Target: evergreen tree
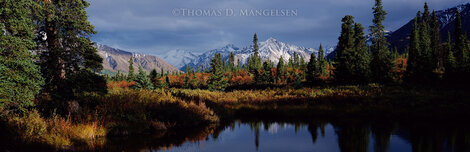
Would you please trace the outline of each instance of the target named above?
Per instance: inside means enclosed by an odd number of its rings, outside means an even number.
[[[237,59],[237,63],[238,67],[237,65],[237,71],[242,69],[242,67],[240,59]]]
[[[452,46],[451,35],[450,31],[448,31],[447,41],[445,46],[446,46],[444,51],[445,58],[444,62],[445,76],[448,77],[450,73],[455,73],[457,69],[456,60],[452,50]]]
[[[259,55],[259,51],[258,42],[257,34],[255,32],[253,40],[254,60],[254,68],[258,70],[259,69],[261,68],[261,59]]]
[[[300,63],[299,67],[300,65],[299,69],[302,71],[306,71],[307,67],[307,63],[305,61],[303,57],[300,57]]]
[[[44,82],[38,67],[33,61],[33,55],[28,51],[36,46],[33,41],[34,36],[33,32],[34,28],[33,21],[32,6],[35,5],[32,1],[26,0],[6,1],[2,0],[0,3],[0,107],[2,107],[6,110],[18,110],[23,111],[27,108],[33,106],[32,100],[39,91]]]
[[[433,53],[431,47],[431,41],[429,24],[430,22],[430,18],[429,9],[427,3],[425,3],[424,10],[421,23],[419,25],[419,40],[421,54],[419,57],[420,63],[421,68],[418,74],[418,80],[426,82],[427,81],[428,81],[429,77],[433,75],[433,71],[435,66],[435,64],[432,59],[433,57]]]
[[[80,93],[73,90],[87,91],[88,90],[76,89],[74,85],[66,83],[71,82],[85,85],[84,83],[92,83],[86,85],[102,84],[104,82],[79,82],[66,79],[73,75],[84,74],[83,76],[101,77],[94,73],[102,70],[102,59],[97,53],[97,49],[93,47],[93,43],[90,39],[91,35],[96,33],[94,26],[89,23],[86,8],[91,4],[82,0],[55,0],[53,1],[43,1],[39,3],[44,9],[35,10],[40,14],[44,14],[44,18],[40,18],[35,22],[39,25],[38,29],[44,30],[47,36],[46,40],[41,42],[38,49],[41,57],[40,61],[43,75],[47,83],[45,84],[44,91],[51,93],[52,97],[58,101],[69,100],[65,98],[73,97],[73,94]],[[96,87],[102,87],[98,90],[106,90],[106,85],[91,87],[88,89],[96,89]],[[79,80],[87,80],[85,77]]]
[[[194,73],[190,81],[190,84],[193,89],[195,89],[199,88],[199,82],[195,73]]]
[[[136,76],[135,75],[133,64],[133,58],[132,56],[129,60],[129,63],[128,72],[129,70],[128,74],[127,81],[131,82],[135,80]]]
[[[190,84],[190,80],[189,75],[191,74],[190,70],[190,66],[188,65],[186,68],[186,72],[184,77],[184,81],[183,88],[187,88],[186,89],[191,87]]]
[[[191,69],[190,65],[187,65],[186,68],[186,72],[184,73],[188,74],[191,74]]]
[[[271,71],[272,67],[272,66],[269,60],[268,60],[264,62],[263,65],[263,73],[261,77],[261,79],[263,82],[267,82],[268,83],[273,82],[272,73]]]
[[[291,67],[295,68],[299,68],[300,64],[300,62],[299,55],[295,52],[294,52],[292,65],[294,65]]]
[[[287,64],[288,68],[294,68],[294,63],[293,58],[295,57],[291,56],[293,57],[290,57],[288,61],[288,66]]]
[[[335,65],[335,81],[342,83],[354,83],[352,84],[360,83],[364,83],[368,82],[369,77],[370,73],[370,66],[369,68],[370,60],[370,55],[367,47],[365,42],[366,40],[364,34],[362,25],[358,23],[354,23],[352,16],[346,16],[343,20],[343,27],[341,35],[339,39],[338,46],[342,46],[337,48],[337,53]]]
[[[460,12],[457,9],[455,12],[455,27],[454,36],[455,46],[453,47],[455,52],[454,54],[456,58],[456,60],[458,67],[458,71],[461,73],[467,71],[468,65],[468,53],[466,43],[467,40],[463,32],[462,28],[462,24]]]
[[[450,75],[454,73],[455,73],[456,70],[457,72],[458,65],[457,67],[457,62],[453,52],[454,51],[450,51],[446,59],[446,75]]]
[[[380,0],[375,0],[375,6],[373,9],[374,16],[373,21],[373,25],[369,27],[370,31],[372,35],[372,46],[373,58],[371,62],[371,67],[373,79],[376,82],[384,83],[388,83],[393,81],[393,76],[392,71],[394,64],[392,56],[388,47],[388,43],[385,37],[385,28],[382,23],[385,19],[387,13],[383,10],[382,1]]]
[[[354,51],[354,34],[353,23],[354,25],[353,17],[349,15],[346,15],[342,20],[342,24],[341,35],[340,35],[336,50],[335,65],[336,68],[334,72],[335,78],[335,80],[341,83],[349,82],[348,81],[348,79],[352,77],[352,75],[351,77],[352,72],[350,68],[350,65],[352,65],[352,59]]]
[[[190,75],[188,72],[186,75],[185,73],[184,80],[183,88],[185,88],[186,89],[191,88],[190,80],[189,75]]]
[[[149,77],[149,78],[152,84],[153,84],[153,88],[158,88],[160,85],[160,76],[157,71],[158,70],[154,69],[150,72]]]
[[[224,91],[228,84],[227,80],[225,79],[224,74],[222,67],[221,53],[218,53],[216,54],[215,54],[211,62],[211,75],[209,78],[209,85],[208,83],[209,90],[213,91],[217,90],[220,91]]]
[[[257,74],[259,69],[261,69],[261,59],[259,55],[259,51],[258,42],[257,34],[255,32],[253,39],[253,54],[248,58],[247,67],[248,65],[248,70],[252,73],[256,75]]]
[[[234,64],[235,60],[233,52],[231,52],[229,58],[228,70],[229,69],[228,71],[234,71],[235,69],[235,62]]]
[[[436,63],[435,66],[435,68],[439,71],[443,71],[444,65],[444,56],[443,51],[440,45],[440,25],[438,21],[437,16],[435,11],[432,12],[431,32],[431,46],[433,54],[433,60],[432,62]]]
[[[317,72],[316,77],[324,76],[328,74],[327,67],[328,69],[328,62],[325,55],[324,56],[324,51],[321,43],[320,45],[318,55],[318,70],[316,70]]]
[[[321,73],[316,70],[319,70],[319,65],[316,58],[314,53],[312,53],[310,58],[310,62],[309,60],[307,67],[306,76],[307,81],[309,84],[313,84],[314,81],[317,76],[317,73]]]
[[[139,66],[138,73],[138,74],[135,79],[135,84],[136,82],[135,88],[140,90],[141,89],[153,89],[153,85],[149,78],[148,78],[146,73],[141,66],[140,68]]]
[[[352,82],[361,83],[367,83],[369,80],[371,73],[370,64],[371,60],[371,56],[367,46],[366,43],[366,39],[364,35],[364,29],[361,24],[357,23],[355,23],[354,28],[354,38],[355,42],[354,43],[353,64],[351,68],[353,72],[354,77],[354,81]]]
[[[286,68],[284,64],[284,61],[283,56],[281,56],[277,65],[277,69],[276,67],[277,73],[277,79],[280,81],[282,81],[282,78],[285,76],[286,72]]]
[[[407,67],[406,74],[408,81],[413,81],[417,80],[416,75],[419,74],[421,63],[419,62],[421,54],[420,40],[419,29],[418,24],[420,16],[420,12],[418,12],[416,17],[414,18],[414,22],[411,34],[410,39],[408,54]]]
[[[126,76],[122,73],[119,71],[111,78],[113,82],[114,81],[122,81],[126,80]]]
[[[295,70],[294,69],[292,75],[294,79],[293,82],[293,87],[297,89],[302,87],[302,76]]]
[[[161,77],[164,77],[165,71],[164,73],[164,68],[162,66],[161,71]]]
[[[171,86],[171,82],[168,76],[168,73],[165,77],[165,81],[166,82],[162,83],[161,87],[164,88],[169,88]]]
[[[156,69],[155,69],[151,70],[151,71],[149,75],[149,79],[151,80],[158,77],[158,73],[157,73]]]

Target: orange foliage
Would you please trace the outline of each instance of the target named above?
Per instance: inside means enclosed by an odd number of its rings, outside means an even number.
[[[407,58],[400,58],[402,57],[395,59],[395,64],[396,66],[393,70],[394,73],[397,73],[397,76],[400,78],[398,79],[402,79],[406,70],[407,64]]]
[[[124,81],[110,81],[109,83],[108,81],[107,87],[110,88],[117,88],[115,87],[122,88],[126,88],[136,85],[134,81],[130,82]]]
[[[244,85],[249,84],[253,82],[253,78],[251,77],[249,73],[248,73],[244,70],[242,70],[238,72],[236,76],[232,76],[232,80],[231,78],[230,83],[237,85]]]

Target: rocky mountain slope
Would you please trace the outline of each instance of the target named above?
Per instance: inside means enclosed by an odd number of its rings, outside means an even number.
[[[112,72],[116,72],[119,71],[124,72],[128,72],[129,63],[128,62],[131,57],[134,57],[134,67],[136,71],[140,65],[144,70],[149,71],[156,68],[159,73],[162,67],[164,71],[168,71],[172,72],[175,71],[179,71],[177,68],[168,63],[156,56],[134,53],[110,47],[105,45],[99,44],[95,44],[95,46],[98,50],[98,54],[103,58],[103,68]]]

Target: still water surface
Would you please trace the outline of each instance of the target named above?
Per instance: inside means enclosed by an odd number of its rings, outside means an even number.
[[[217,127],[212,126],[191,131],[185,130],[186,131],[167,132],[149,137],[143,136],[136,136],[125,138],[108,139],[108,144],[105,148],[106,150],[133,151],[195,151],[214,152],[285,151],[327,151],[331,152],[342,151],[384,151],[397,152],[420,151],[470,151],[470,126],[464,123],[450,122],[414,122],[408,123],[365,121],[343,121],[323,122],[319,121],[301,122],[283,122],[241,121],[237,120]]]

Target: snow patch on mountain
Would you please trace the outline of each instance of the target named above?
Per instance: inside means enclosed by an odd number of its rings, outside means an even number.
[[[194,53],[190,51],[180,50],[171,50],[173,51],[169,51],[164,54],[157,55],[162,59],[169,63],[178,68],[181,68],[187,64],[188,64],[194,61],[200,54],[201,53]]]

